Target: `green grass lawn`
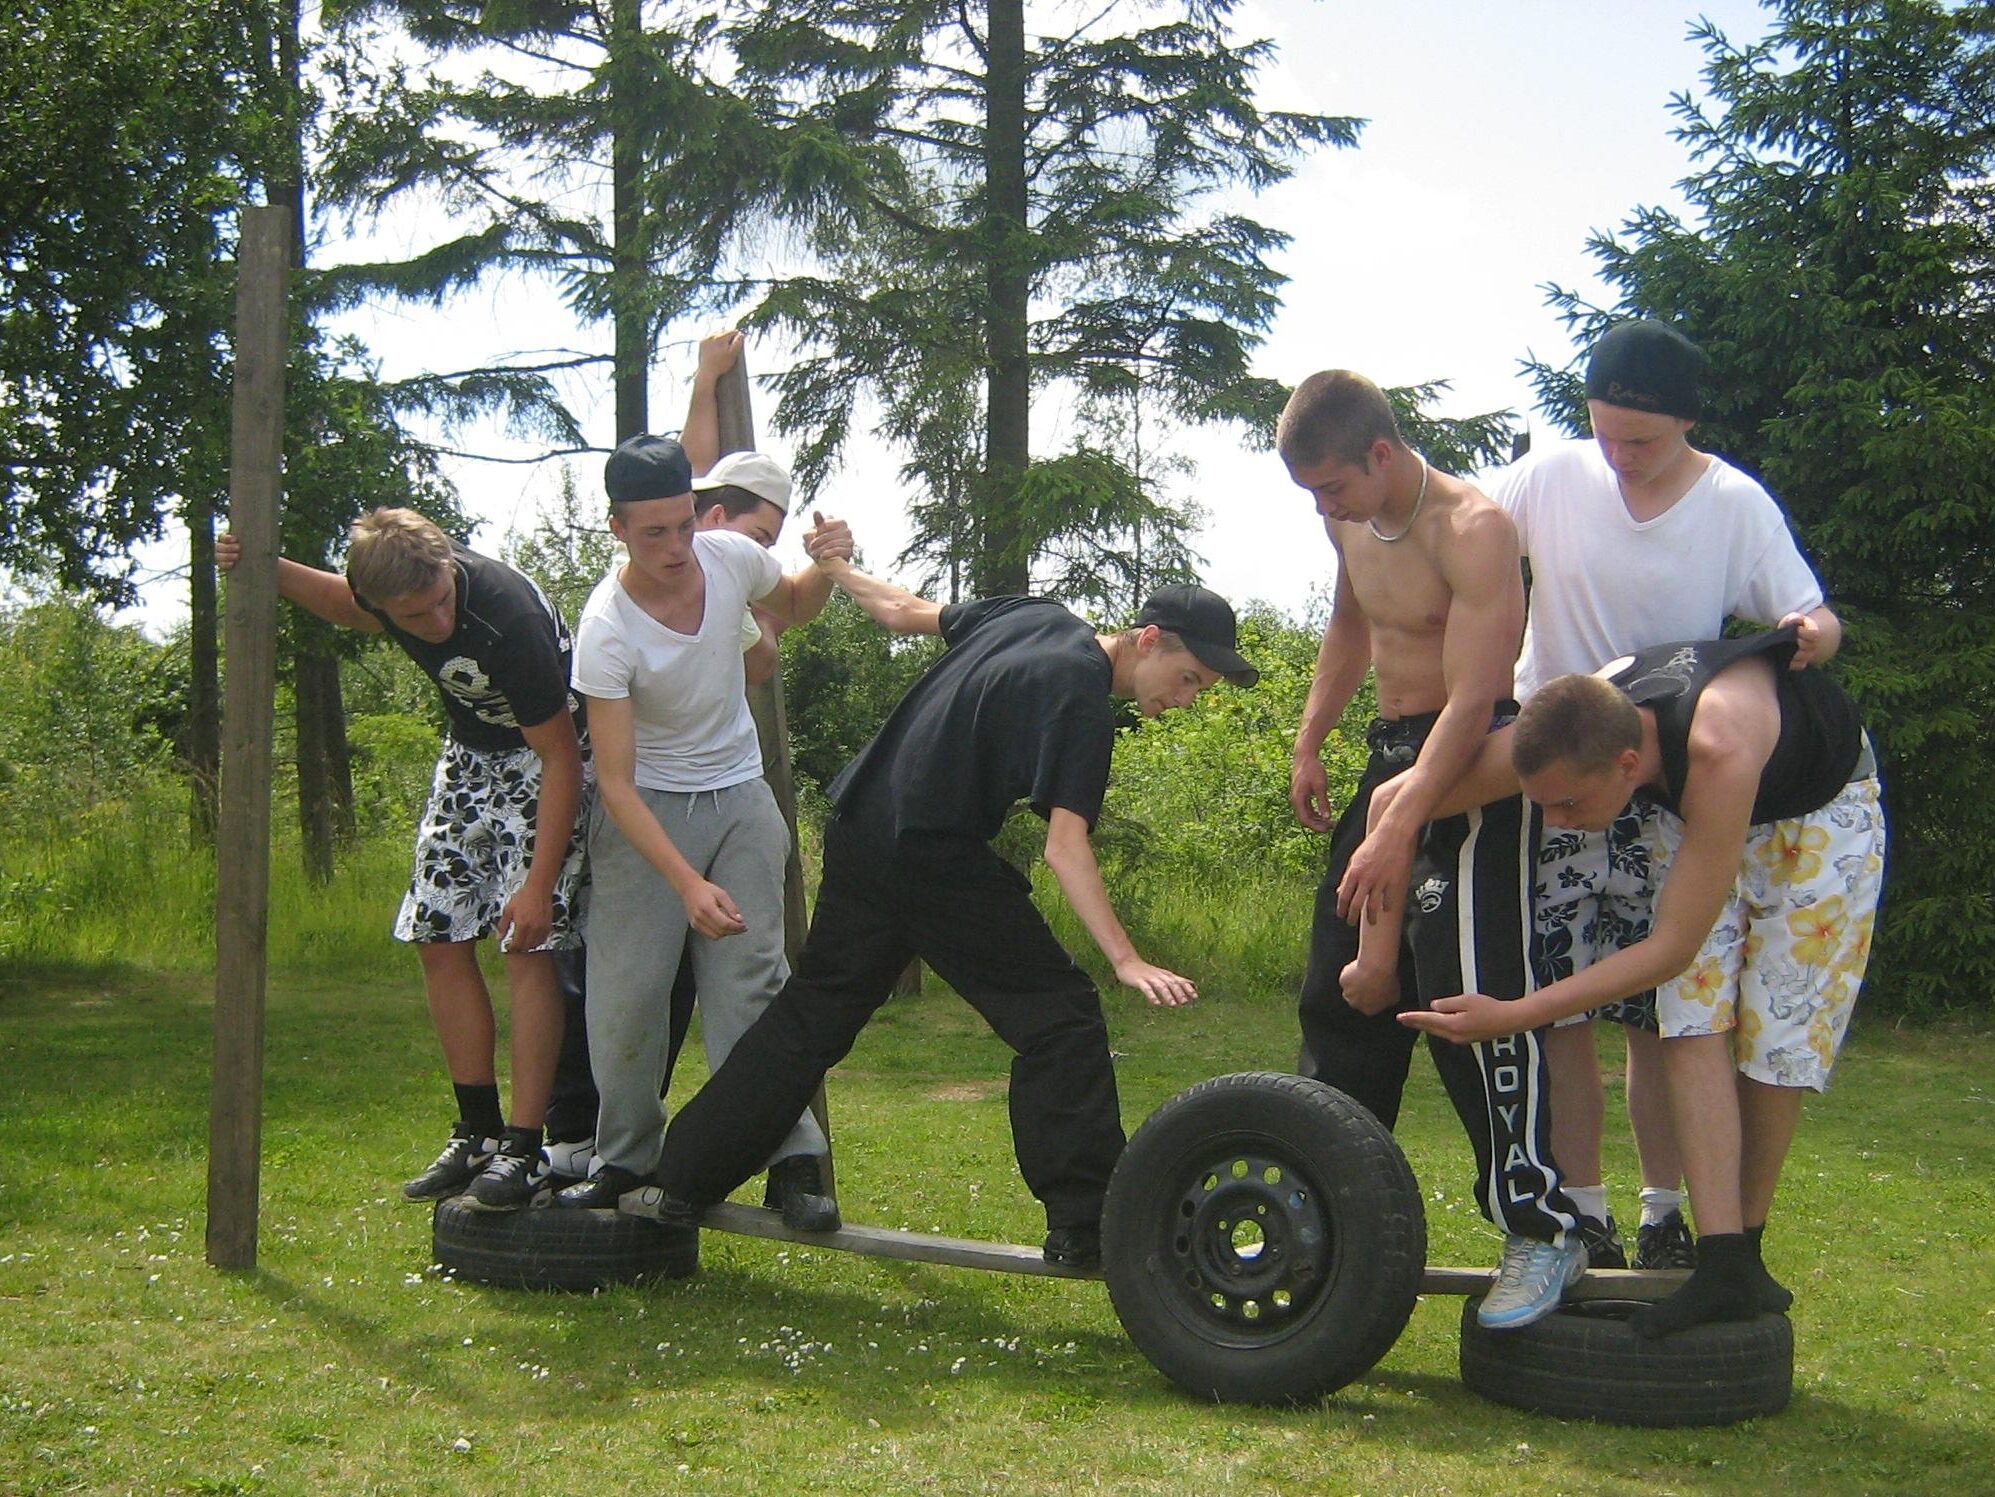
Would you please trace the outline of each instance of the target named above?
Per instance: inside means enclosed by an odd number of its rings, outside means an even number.
[[[1650,1432],[1554,1422],[1480,1402],[1455,1377],[1456,1300],[1428,1300],[1377,1370],[1319,1407],[1296,1412],[1203,1406],[1175,1392],[1123,1338],[1101,1286],[887,1262],[708,1233],[697,1278],[588,1296],[534,1296],[448,1282],[429,1272],[429,1213],[395,1188],[432,1157],[451,1113],[412,964],[395,982],[274,981],[269,1008],[259,1268],[223,1274],[203,1261],[210,1004],[200,978],[10,974],[0,979],[0,1307],[0,1492],[38,1492],[1685,1492],[1985,1492],[1995,1487],[1994,1037],[1984,1030],[1858,1031],[1833,1090],[1806,1115],[1768,1245],[1772,1267],[1795,1291],[1796,1399],[1782,1416],[1730,1429]],[[932,981],[928,994],[890,1005],[830,1084],[842,1201],[850,1221],[1032,1243],[1044,1228],[1010,1158],[1000,1045]],[[1287,1066],[1294,1050],[1289,1001],[1209,984],[1197,1008],[1161,1013],[1119,997],[1110,1006],[1129,1127],[1179,1089],[1217,1072]],[[1467,1198],[1468,1158],[1429,1066],[1419,1063],[1400,1133],[1426,1193],[1432,1261],[1486,1265],[1496,1244]],[[1610,1178],[1625,1223],[1634,1212],[1624,1129],[1611,1143]]]

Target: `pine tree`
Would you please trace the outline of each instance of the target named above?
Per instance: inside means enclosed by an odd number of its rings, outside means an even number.
[[[1036,561],[1105,521],[1124,528],[1143,521],[1156,496],[1100,445],[1050,460],[1057,468],[1035,478],[1031,412],[1035,393],[1144,389],[1162,418],[1241,421],[1265,440],[1284,393],[1249,373],[1249,358],[1273,315],[1281,277],[1266,260],[1287,236],[1221,204],[1230,188],[1262,189],[1286,178],[1307,148],[1355,142],[1357,120],[1259,109],[1252,88],[1273,47],[1232,34],[1235,0],[1057,9],[1072,29],[1028,36],[1022,0],[969,5],[928,0],[806,0],[762,9],[728,31],[740,63],[736,87],[776,129],[814,131],[837,149],[838,181],[859,188],[858,230],[822,225],[810,244],[825,270],[780,283],[754,314],[811,350],[778,380],[777,428],[804,437],[799,468],[807,487],[823,479],[867,399],[879,403],[884,434],[910,451],[909,473],[928,480],[944,507],[925,512],[917,542],[976,593],[1026,590]],[[1082,469],[1090,503],[1069,505]]]

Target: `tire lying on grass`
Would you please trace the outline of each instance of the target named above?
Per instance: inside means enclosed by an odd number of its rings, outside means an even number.
[[[1574,1303],[1520,1330],[1489,1331],[1475,1321],[1476,1299],[1465,1303],[1460,1332],[1460,1369],[1463,1382],[1472,1391],[1495,1402],[1556,1417],[1647,1427],[1721,1425],[1780,1412],[1792,1398],[1793,1332],[1785,1315],[1763,1314],[1751,1321],[1709,1323],[1655,1340],[1638,1337],[1627,1322],[1634,1303],[1610,1300]]]
[[[1225,1402],[1292,1404],[1318,1399],[1369,1371],[1399,1337],[1416,1301],[1426,1256],[1424,1213],[1415,1179],[1394,1139],[1365,1108],[1332,1087],[1284,1073],[1242,1073],[1203,1081],[1160,1107],[1133,1136],[1109,1183],[1103,1226],[1104,1273],[1116,1313],[1133,1342],[1166,1377],[1197,1397]]]
[[[538,1290],[586,1291],[614,1284],[690,1276],[698,1270],[698,1229],[664,1224],[605,1209],[579,1210],[545,1208],[493,1213],[472,1208],[462,1197],[438,1201],[433,1218],[433,1261],[453,1277],[497,1286]]]

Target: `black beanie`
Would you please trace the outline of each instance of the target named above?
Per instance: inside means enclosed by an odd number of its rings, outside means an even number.
[[[1646,319],[1621,323],[1604,334],[1595,344],[1589,360],[1586,381],[1586,398],[1634,410],[1667,415],[1693,421],[1701,414],[1700,382],[1706,360],[1700,348],[1663,322]]]

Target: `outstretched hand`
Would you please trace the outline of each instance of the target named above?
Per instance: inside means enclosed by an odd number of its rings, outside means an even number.
[[[1197,989],[1189,979],[1133,956],[1116,965],[1115,974],[1120,982],[1142,993],[1152,1006],[1179,1006],[1196,1001]]]
[[[1400,1023],[1460,1044],[1483,1042],[1524,1031],[1532,1027],[1528,1020],[1520,1020],[1517,1005],[1500,1001],[1478,992],[1435,999],[1430,1009],[1405,1012],[1396,1015]]]

